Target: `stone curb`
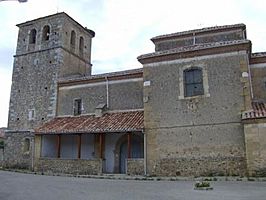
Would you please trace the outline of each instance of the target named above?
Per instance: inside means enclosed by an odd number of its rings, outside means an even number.
[[[14,169],[8,169],[0,168],[0,171],[7,171],[20,173],[37,175],[54,176],[73,177],[82,178],[103,179],[124,180],[132,180],[153,181],[253,181],[262,182],[266,181],[266,177],[242,177],[232,176],[234,177],[229,176],[225,177],[221,176],[217,177],[180,177],[182,176],[174,177],[159,177],[134,175],[114,174],[91,175],[82,175],[68,174],[58,173],[38,172],[34,172],[26,170]]]

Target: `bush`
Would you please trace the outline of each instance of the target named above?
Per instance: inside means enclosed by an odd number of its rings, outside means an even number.
[[[195,184],[195,188],[208,187],[210,187],[210,183],[206,181],[201,181],[203,182],[196,182]]]

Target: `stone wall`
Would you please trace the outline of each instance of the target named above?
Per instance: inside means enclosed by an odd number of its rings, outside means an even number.
[[[91,71],[90,54],[91,56],[91,41],[93,36],[87,30],[63,13],[52,15],[29,22],[23,23],[18,25],[19,31],[16,55],[14,57],[11,94],[10,100],[8,126],[9,130],[29,130],[34,129],[55,116],[56,112],[57,94],[57,83],[58,77],[69,75],[81,76],[90,75]],[[72,51],[70,48],[70,39],[71,31],[76,31],[75,47]],[[36,42],[33,44],[29,44],[29,32],[34,29],[36,30]],[[49,40],[43,40],[43,28],[48,25],[50,28]],[[84,38],[83,56],[79,54],[79,41],[80,37]],[[33,110],[34,116],[30,117]]]
[[[186,157],[174,158],[169,158],[161,159],[157,161],[154,161],[153,169],[150,171],[150,175],[163,176],[196,176],[194,177],[201,176],[246,176],[246,169],[245,158],[241,157],[226,157],[222,156],[218,157],[204,156],[196,157],[190,157]]]
[[[266,84],[265,86],[266,80],[266,63],[261,63],[259,64],[255,64],[251,65],[251,74],[253,90],[254,98],[256,100],[262,100],[266,101]]]
[[[244,129],[241,121],[241,117],[240,113],[247,108],[245,103],[251,103],[245,97],[249,97],[249,93],[244,91],[249,89],[249,85],[245,85],[247,81],[241,82],[242,69],[247,71],[248,62],[247,54],[244,52],[234,52],[232,53],[177,60],[166,62],[151,63],[144,65],[144,81],[150,81],[150,86],[144,87],[144,99],[148,99],[144,104],[144,118],[145,132],[147,136],[147,161],[148,173],[151,175],[196,175],[212,173],[223,174],[245,174],[245,150]],[[206,77],[209,83],[203,86],[208,92],[204,95],[186,98],[181,95],[182,90],[180,86],[184,76],[181,69],[185,67],[202,67],[206,72]],[[196,165],[200,165],[201,171],[193,167]],[[230,162],[225,169],[223,163],[228,163],[228,159]],[[214,166],[218,167],[214,171]],[[206,158],[210,158],[209,162]],[[199,164],[196,164],[198,159]]]
[[[264,120],[263,122],[259,123],[258,122],[248,123],[244,125],[245,131],[246,156],[247,162],[247,166],[248,172],[250,176],[266,176],[266,121]]]
[[[127,172],[125,172],[129,175],[144,175],[145,171],[144,173],[144,159],[140,158],[138,159],[127,159]]]
[[[104,103],[106,104],[107,98],[107,93],[106,84],[105,80],[100,82],[87,84],[83,85],[83,84],[75,86],[63,87],[59,87],[58,104],[58,115],[73,115],[73,105],[74,99],[81,98],[83,106],[82,114],[95,113],[95,109],[99,104]],[[109,110],[122,110],[139,109],[143,109],[143,82],[141,77],[136,79],[119,80],[113,81],[109,81],[108,91],[109,101]]]
[[[40,158],[35,160],[34,169],[36,171],[50,173],[60,173],[71,174],[90,175],[94,175],[101,174],[102,172],[102,160],[100,159],[91,160],[73,159],[60,159],[44,158]]]
[[[178,48],[186,46],[190,46],[194,44],[207,43],[219,42],[224,41],[229,41],[245,39],[244,38],[243,30],[240,26],[239,28],[232,31],[225,31],[214,34],[212,34],[208,32],[204,33],[204,32],[194,34],[190,34],[182,36],[176,36],[176,38],[173,37],[156,41],[155,42],[155,50],[158,51],[168,50],[171,49]]]
[[[28,132],[6,132],[5,135],[6,139],[5,141],[5,145],[4,166],[7,168],[32,169],[32,152],[34,141],[34,136],[32,133]],[[26,140],[30,142],[28,147],[26,143],[25,139]]]

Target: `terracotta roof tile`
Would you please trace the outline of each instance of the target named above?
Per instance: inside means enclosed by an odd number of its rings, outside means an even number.
[[[242,115],[242,120],[250,119],[265,118],[266,116],[266,103],[262,102],[252,102],[252,108],[254,109],[247,111],[243,112]]]
[[[110,133],[123,132],[142,131],[144,128],[144,111],[132,111],[128,112],[106,113],[100,117],[96,117],[93,115],[87,115],[71,117],[58,117],[51,120],[35,130],[35,134],[52,134],[75,133]]]
[[[251,56],[253,58],[261,57],[265,57],[266,56],[266,52],[255,52],[257,53],[252,53]]]
[[[152,53],[142,55],[137,58],[139,60],[143,59],[148,58],[165,55],[174,54],[185,52],[194,51],[200,50],[213,48],[218,47],[230,46],[238,44],[247,44],[251,42],[248,40],[235,40],[233,41],[227,41],[208,43],[204,43],[188,46],[181,47],[168,50],[154,52]]]
[[[72,81],[73,81],[90,80],[102,78],[109,77],[107,78],[118,76],[124,76],[138,73],[142,73],[143,72],[143,68],[138,68],[134,69],[128,70],[113,72],[105,73],[101,74],[97,74],[83,77],[69,77],[61,78],[59,79],[59,83],[62,83]]]

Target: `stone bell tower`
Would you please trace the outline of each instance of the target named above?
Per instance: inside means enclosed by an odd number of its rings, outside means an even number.
[[[14,161],[18,166],[20,162],[18,159],[20,150],[24,149],[22,139],[29,136],[31,131],[43,123],[56,116],[57,96],[57,82],[59,78],[86,76],[91,75],[91,45],[92,39],[95,35],[94,31],[85,28],[65,13],[63,12],[18,24],[19,30],[16,53],[14,57],[13,71],[11,92],[9,110],[7,141],[7,158],[10,164]],[[30,147],[25,149],[31,151],[31,145],[25,145]],[[29,159],[31,154],[23,157]],[[25,164],[23,160],[24,165],[29,165],[28,160]],[[16,157],[16,161],[11,157]]]

